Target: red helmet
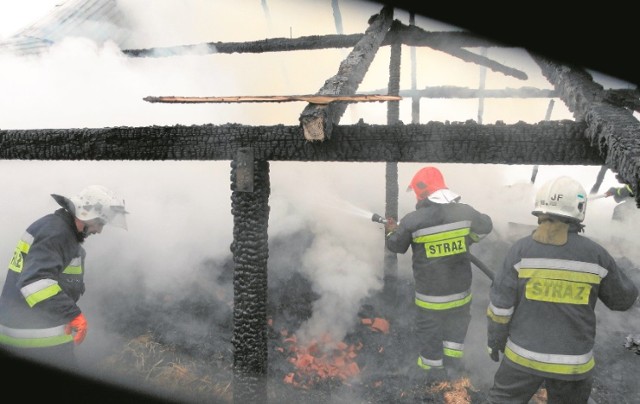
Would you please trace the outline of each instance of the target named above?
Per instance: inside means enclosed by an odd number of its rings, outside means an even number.
[[[442,189],[448,189],[444,181],[444,179],[440,171],[436,168],[431,166],[427,166],[418,171],[414,176],[410,184],[407,188],[407,191],[413,190],[415,193],[418,200],[422,200],[428,197],[435,192]]]

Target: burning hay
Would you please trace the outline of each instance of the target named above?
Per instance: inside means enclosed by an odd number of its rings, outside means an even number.
[[[468,378],[462,378],[451,382],[439,382],[428,390],[432,393],[442,393],[445,404],[467,404],[471,403],[471,397],[468,390],[473,390],[473,386]]]

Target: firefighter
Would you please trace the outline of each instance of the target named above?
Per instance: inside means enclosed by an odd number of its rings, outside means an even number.
[[[472,244],[492,231],[493,225],[491,218],[468,205],[460,202],[461,197],[446,186],[442,173],[436,167],[426,166],[416,173],[406,191],[414,191],[417,200],[416,210],[407,214],[398,223],[392,218],[387,218],[385,246],[394,253],[404,253],[412,246],[412,264],[415,288],[416,328],[419,351],[417,362],[419,376],[426,372],[427,383],[442,381],[463,370],[462,361],[464,350],[464,342],[470,321],[471,289],[472,276],[469,249]]]
[[[586,192],[580,183],[569,177],[563,176],[545,183],[537,193],[532,214],[537,217],[538,226],[532,234],[515,242],[506,255],[501,271],[497,273],[490,290],[490,303],[487,310],[488,324],[488,348],[491,359],[498,362],[503,355],[487,398],[487,403],[527,403],[544,383],[549,403],[588,403],[592,384],[592,373],[595,365],[593,350],[596,330],[595,306],[598,298],[611,310],[624,311],[630,308],[638,298],[638,290],[608,252],[599,244],[580,234],[584,229],[583,221],[587,207]]]
[[[635,195],[629,184],[624,184],[623,186],[617,187],[612,187],[604,194],[608,197],[613,196],[614,200],[618,205],[613,209],[612,220],[620,222],[624,222],[629,216],[637,213],[638,209],[635,202]],[[616,177],[620,180],[619,176]]]
[[[126,213],[124,200],[120,199],[111,191],[103,186],[90,185],[78,194],[69,198],[55,194],[50,195],[62,207],[38,219],[29,226],[19,241],[10,261],[3,289],[0,298],[0,347],[10,352],[33,360],[46,361],[55,366],[73,368],[77,367],[74,346],[82,343],[87,333],[87,321],[77,303],[85,291],[84,276],[85,250],[82,245],[87,236],[101,233],[104,225],[109,224],[126,229]]]

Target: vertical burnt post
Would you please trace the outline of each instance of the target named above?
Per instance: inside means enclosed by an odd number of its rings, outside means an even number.
[[[267,334],[267,276],[269,199],[270,191],[269,162],[264,160],[254,160],[253,150],[249,148],[241,148],[231,163],[232,214],[234,219],[233,240],[231,247],[234,264],[234,302],[233,313],[234,321],[232,342],[234,350],[233,373],[233,395],[235,403],[264,402],[267,396],[268,341]]]
[[[386,175],[385,179],[386,185],[385,217],[391,217],[398,220],[398,162],[386,162]],[[397,255],[385,248],[384,263],[384,282],[383,297],[390,303],[395,303],[391,307],[395,307],[398,283],[398,264]],[[391,44],[390,73],[388,88],[388,95],[399,95],[400,77],[401,43]],[[387,121],[388,125],[398,124],[399,120],[399,101],[392,101],[387,103],[388,107],[387,116]]]

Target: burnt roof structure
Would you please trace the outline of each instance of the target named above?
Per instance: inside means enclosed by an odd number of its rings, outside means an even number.
[[[324,85],[313,95],[328,97],[328,102],[318,103],[310,102],[300,111],[299,125],[252,126],[244,124],[51,129],[0,130],[0,160],[231,160],[234,240],[231,248],[236,266],[234,277],[234,368],[237,373],[234,383],[234,399],[238,402],[253,401],[266,396],[266,296],[269,177],[269,161],[387,162],[387,204],[385,216],[397,217],[397,162],[496,164],[598,165],[616,172],[632,187],[640,207],[640,123],[633,114],[640,108],[637,90],[604,89],[583,66],[532,52],[532,57],[553,89],[528,88],[491,90],[444,86],[405,90],[399,88],[402,47],[427,47],[502,74],[524,80],[527,73],[467,49],[502,46],[468,31],[431,32],[394,19],[394,4],[381,4],[379,13],[372,16],[364,33],[268,39],[244,42],[215,42],[143,49],[127,47],[127,21],[114,0],[69,0],[45,19],[0,45],[0,51],[6,49],[27,55],[39,52],[66,35],[81,32],[99,41],[110,38],[120,45],[125,56],[140,58],[212,53],[225,54],[285,52],[333,48],[349,49],[333,77],[324,78]],[[499,97],[560,99],[573,114],[574,120],[542,120],[538,123],[484,124],[479,121],[419,123],[419,100],[424,97],[445,98],[468,98]],[[387,125],[360,123],[352,125],[340,125],[349,102],[330,100],[336,96],[347,97],[359,95],[358,89],[378,51],[385,46],[391,47],[386,95],[412,98],[412,123],[399,121],[399,101],[387,101]],[[395,263],[392,254],[385,255],[385,286],[393,284]],[[92,32],[93,20],[110,21],[113,31]]]
[[[574,165],[602,165],[619,174],[634,190],[639,204],[640,160],[639,122],[632,114],[640,108],[637,89],[604,89],[583,67],[532,54],[545,78],[553,85],[553,90],[529,88],[488,90],[449,86],[407,90],[397,89],[397,95],[418,100],[422,98],[487,98],[491,97],[520,98],[559,98],[575,116],[573,122],[547,120],[538,124],[484,125],[480,122],[411,124],[397,126],[398,122],[381,127],[361,125],[338,125],[347,106],[347,102],[334,102],[323,105],[310,103],[300,113],[300,127],[266,127],[246,128],[233,125],[191,127],[187,130],[179,126],[158,128],[133,128],[90,129],[49,132],[43,131],[0,131],[1,159],[65,160],[70,159],[186,160],[190,159],[213,160],[230,159],[237,147],[246,147],[256,140],[250,133],[273,133],[279,138],[277,144],[289,143],[292,147],[287,151],[269,151],[268,146],[255,157],[273,160],[302,161],[360,161],[476,163]],[[351,49],[333,77],[327,78],[316,95],[347,96],[355,94],[378,50],[384,46],[428,47],[508,76],[525,79],[527,74],[467,49],[501,45],[466,31],[429,32],[393,19],[393,8],[388,6],[370,20],[369,28],[362,34],[341,34],[292,38],[271,38],[259,41],[196,44],[140,49],[127,48],[127,20],[114,0],[71,0],[59,6],[47,17],[0,44],[0,49],[26,54],[39,52],[67,35],[85,35],[100,43],[108,38],[123,46],[123,53],[132,57],[158,57],[175,55],[202,54],[205,47],[218,54],[262,53],[333,48]],[[56,146],[67,142],[93,145],[74,155],[57,152]],[[225,138],[226,149],[201,147],[191,136],[209,144]],[[366,156],[344,150],[344,145],[354,145],[359,150],[384,151]],[[172,143],[156,150],[144,146],[165,142],[169,135]],[[367,139],[359,134],[384,132],[382,148],[378,135]],[[335,133],[350,141],[339,145],[332,138]],[[411,153],[401,149],[414,142]],[[245,136],[234,136],[239,129]]]

